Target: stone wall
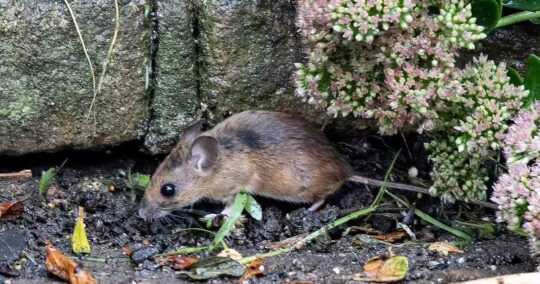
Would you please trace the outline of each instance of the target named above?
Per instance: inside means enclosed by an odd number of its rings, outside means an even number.
[[[313,121],[318,121],[324,116],[294,96],[294,63],[304,61],[302,42],[295,28],[296,0],[134,0],[120,1],[120,28],[117,41],[93,111],[88,113],[93,94],[92,83],[87,62],[73,22],[63,0],[0,0],[0,135],[0,154],[16,155],[37,152],[50,152],[65,149],[84,149],[115,145],[127,141],[138,140],[149,153],[166,153],[178,139],[184,128],[202,116],[216,122],[231,113],[249,109],[265,109],[299,113]],[[95,70],[96,78],[100,74],[114,30],[115,22],[114,1],[67,0],[71,4]],[[540,53],[538,29],[531,29],[532,24],[523,24],[495,31],[481,43],[475,53],[484,52],[497,61],[505,61],[522,71],[524,59],[531,53]],[[465,52],[461,59],[467,60],[474,54]]]
[[[148,100],[145,89],[145,66],[148,60],[149,29],[144,20],[145,1],[123,1],[120,6],[120,27],[116,46],[103,82],[102,91],[97,96],[93,111],[88,113],[93,96],[92,82],[88,64],[71,17],[62,1],[29,0],[25,1],[1,0],[0,5],[0,109],[0,154],[21,154],[34,152],[55,151],[70,148],[80,149],[115,144],[144,136],[143,126],[148,117]],[[114,31],[115,23],[115,12],[113,1],[70,1],[98,77]]]

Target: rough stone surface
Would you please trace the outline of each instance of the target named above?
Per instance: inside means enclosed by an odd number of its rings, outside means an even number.
[[[145,66],[149,48],[148,26],[144,22],[145,0],[120,1],[120,27],[117,41],[104,78],[101,92],[97,96],[96,103],[89,120],[85,119],[93,96],[91,75],[74,24],[63,1],[30,0],[26,1],[0,0],[0,86],[0,154],[20,154],[34,152],[55,151],[67,148],[87,148],[103,145],[111,145],[138,138],[143,134],[141,130],[148,115],[148,100],[145,96]],[[97,81],[100,75],[115,26],[114,1],[70,1],[94,66]]]
[[[202,67],[201,95],[214,119],[219,120],[228,113],[251,109],[264,109],[307,114],[314,111],[306,111],[311,108],[294,95],[294,82],[292,76],[295,69],[294,63],[304,61],[301,39],[295,28],[296,8],[296,1],[284,0],[269,1],[265,0],[214,0],[205,2],[200,11],[201,41],[201,52],[204,62]]]
[[[0,262],[10,262],[18,259],[21,252],[26,242],[26,238],[24,235],[24,233],[15,229],[9,229],[3,232],[0,232]]]
[[[195,6],[193,1],[179,0],[160,0],[155,2],[154,8],[155,54],[155,63],[154,72],[155,76],[154,95],[151,108],[152,118],[145,141],[146,148],[153,153],[160,153],[169,151],[171,146],[177,141],[185,127],[192,123],[199,117],[200,107],[197,88],[198,68],[197,62],[198,54],[196,39],[198,35]]]

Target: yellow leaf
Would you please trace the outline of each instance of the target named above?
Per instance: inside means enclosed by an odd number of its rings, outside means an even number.
[[[377,256],[370,259],[364,264],[364,273],[358,274],[353,275],[353,280],[357,281],[372,282],[384,282],[382,283],[394,282],[402,280],[406,275],[408,271],[408,261],[406,257],[395,255],[380,255],[382,256]]]
[[[237,261],[241,260],[242,258],[241,254],[237,251],[233,249],[229,248],[230,249],[225,249],[220,252],[217,256],[222,257],[227,257]]]
[[[450,253],[463,253],[463,251],[459,249],[447,242],[435,242],[437,243],[432,243],[428,248],[428,250],[434,250],[439,252],[445,255],[447,255]]]
[[[86,234],[84,220],[84,208],[79,206],[79,213],[75,225],[72,238],[72,249],[74,253],[78,254],[85,253],[89,254],[91,251],[89,242]]]

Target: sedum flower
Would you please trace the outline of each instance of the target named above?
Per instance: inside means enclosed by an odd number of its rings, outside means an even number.
[[[538,131],[540,123],[540,102],[536,102],[531,108],[520,111],[514,119],[514,123],[503,137],[504,153],[507,159],[508,173],[501,175],[494,187],[494,191],[491,200],[498,204],[497,221],[506,222],[509,228],[514,231],[527,233],[530,238],[531,249],[535,255],[540,254],[540,153],[538,149],[540,138]]]

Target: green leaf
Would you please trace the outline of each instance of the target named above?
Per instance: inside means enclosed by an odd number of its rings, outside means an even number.
[[[533,23],[533,24],[540,25],[540,18],[535,18],[537,19],[530,19],[529,21]]]
[[[140,174],[136,174],[134,178],[138,186],[144,189],[145,188],[147,187],[150,181],[150,176],[148,175]]]
[[[246,204],[245,209],[250,215],[250,216],[256,220],[262,220],[262,209],[261,207],[253,197],[254,196],[248,195]]]
[[[236,221],[238,220],[242,212],[246,206],[247,200],[249,195],[243,192],[239,192],[236,196],[230,213],[223,223],[209,247],[210,251],[219,246],[224,237],[228,235],[232,230]]]
[[[471,4],[472,12],[473,16],[477,19],[476,23],[487,28],[489,30],[493,29],[497,24],[500,18],[501,18],[502,8],[500,0],[474,0]]]
[[[128,174],[127,180],[125,180],[126,185],[129,189],[137,191],[144,191],[148,185],[151,177],[148,175],[137,173],[136,173],[132,175],[129,173]]]
[[[52,181],[55,175],[55,169],[56,168],[52,167],[47,170],[48,171],[43,171],[41,177],[39,181],[39,191],[38,189],[39,195],[43,195],[44,191],[48,188]]]
[[[211,258],[204,259],[197,262],[190,267],[189,271],[185,271],[177,272],[177,274],[182,275],[186,275],[193,279],[200,280],[215,278],[224,275],[236,277],[240,277],[244,274],[245,266],[238,262],[229,258],[225,257],[209,257]]]
[[[518,72],[513,68],[509,66],[507,68],[507,75],[510,79],[509,82],[514,85],[516,86],[520,86],[523,85],[523,80]]]
[[[502,4],[506,7],[522,10],[529,11],[540,11],[540,1],[536,0],[505,0]]]
[[[526,105],[531,105],[532,101],[540,99],[540,59],[538,56],[531,54],[528,59],[527,69],[524,76],[523,83],[526,89],[530,92],[528,97],[526,101]]]

